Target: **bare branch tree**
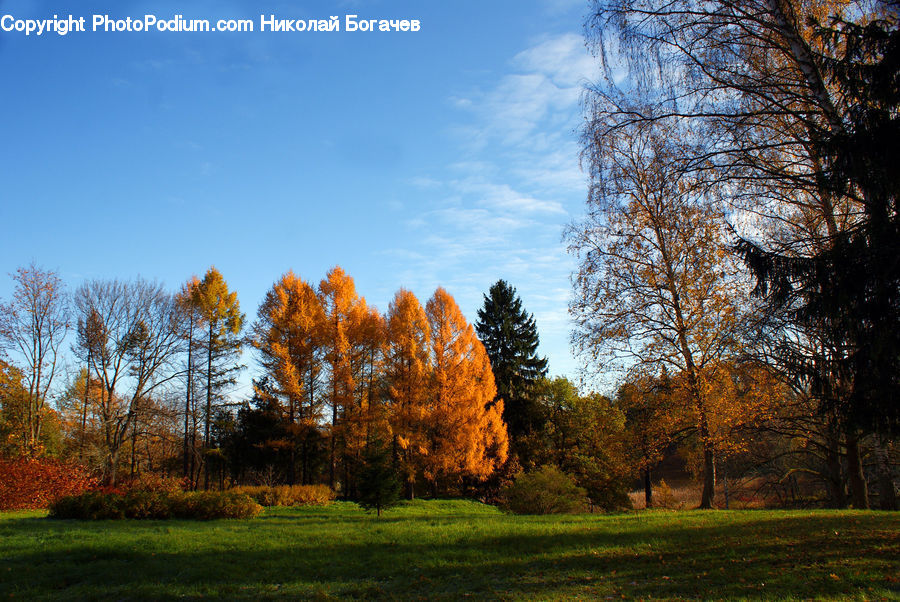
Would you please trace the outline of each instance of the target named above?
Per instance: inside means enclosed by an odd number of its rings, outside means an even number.
[[[24,418],[23,451],[29,454],[39,454],[45,405],[60,363],[60,347],[69,327],[68,299],[62,282],[55,272],[44,270],[33,263],[27,267],[19,268],[12,277],[16,284],[12,300],[7,304],[0,304],[0,344],[8,350],[23,363],[23,380],[28,392]]]
[[[179,326],[181,314],[173,296],[165,292],[161,285],[138,279],[130,282],[112,281],[92,281],[80,286],[75,297],[76,310],[83,323],[94,323],[93,336],[80,339],[76,350],[82,360],[89,363],[92,373],[102,386],[98,411],[106,449],[106,479],[109,484],[115,483],[119,452],[127,437],[143,401],[181,374],[172,368],[173,359],[182,351],[183,340]]]

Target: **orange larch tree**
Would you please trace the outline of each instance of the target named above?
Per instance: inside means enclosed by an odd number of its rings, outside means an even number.
[[[343,478],[347,494],[356,497],[357,467],[361,466],[365,450],[371,440],[373,433],[387,433],[387,426],[381,402],[381,379],[385,338],[385,328],[384,319],[375,307],[367,305],[365,298],[359,298],[351,308],[347,325],[349,365],[353,388],[351,399],[344,409],[343,424]]]
[[[387,395],[390,405],[390,423],[393,436],[393,449],[406,485],[406,497],[413,500],[415,493],[414,488],[416,477],[424,469],[424,457],[428,452],[427,432],[424,428],[428,410],[428,392],[430,365],[429,351],[430,345],[430,325],[424,309],[413,293],[402,288],[395,295],[388,308],[387,323],[387,344],[384,372],[387,383]]]
[[[333,489],[335,485],[337,463],[344,440],[343,423],[346,408],[351,404],[355,390],[351,360],[349,331],[354,308],[359,302],[353,279],[337,266],[327,272],[326,277],[320,282],[318,294],[324,313],[323,339],[324,343],[324,357],[327,375],[327,384],[325,395],[328,405],[331,409],[331,421],[329,453],[329,484]]]
[[[431,333],[430,352],[431,370],[428,417],[429,453],[426,459],[425,475],[435,486],[439,480],[452,480],[467,477],[483,480],[491,474],[507,459],[508,445],[506,427],[502,420],[503,400],[494,401],[496,387],[486,351],[476,336],[473,328],[465,319],[455,301],[443,288],[438,288],[425,307]]]
[[[253,329],[253,345],[261,353],[261,362],[276,384],[275,391],[286,402],[289,426],[287,430],[291,434],[288,482],[294,485],[297,469],[297,454],[299,446],[301,482],[311,483],[311,468],[310,464],[311,438],[322,415],[321,400],[319,393],[320,374],[322,369],[323,330],[325,323],[325,315],[315,289],[290,270],[278,280],[267,293],[258,311],[258,317]]]
[[[202,319],[206,329],[204,345],[206,356],[206,404],[204,414],[204,445],[207,455],[210,451],[212,413],[213,401],[220,398],[222,388],[235,383],[235,374],[242,368],[236,361],[240,354],[242,338],[239,336],[242,329],[245,315],[241,313],[236,292],[230,290],[221,273],[213,266],[208,269],[204,277],[192,290],[192,302]],[[204,462],[204,489],[209,489],[210,468],[208,462]]]

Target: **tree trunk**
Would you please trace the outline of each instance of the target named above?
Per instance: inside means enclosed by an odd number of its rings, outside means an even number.
[[[86,435],[86,427],[87,409],[89,401],[90,366],[91,362],[91,353],[89,348],[87,358],[84,389],[84,395],[81,426],[81,439],[79,449],[79,460],[83,460]]]
[[[653,508],[652,488],[651,476],[651,470],[648,466],[644,471],[644,486],[645,508]]]
[[[296,474],[296,448],[297,438],[295,426],[295,403],[292,396],[289,400],[289,420],[290,428],[289,432],[290,442],[289,471],[288,469],[288,483],[291,487],[295,484]]]
[[[839,443],[836,435],[830,426],[826,442],[827,446],[825,453],[825,460],[827,472],[827,479],[826,483],[828,492],[830,508],[846,508],[848,504],[842,473]]]
[[[118,449],[110,450],[107,456],[106,468],[107,470],[107,486],[114,487],[116,483],[116,476],[118,460]]]
[[[702,403],[697,403],[700,408],[699,433],[698,433],[703,446],[704,471],[703,472],[703,489],[699,509],[711,509],[714,507],[715,493],[715,457],[709,431],[708,418],[703,410]]]
[[[856,433],[847,433],[846,446],[847,450],[848,472],[851,502],[855,509],[869,509],[867,486],[862,465],[862,460]]]
[[[329,485],[333,491],[335,487],[335,465],[336,437],[337,409],[336,392],[335,390],[332,408],[332,424],[330,440],[329,469]]]
[[[130,476],[132,480],[135,476],[137,466],[136,463],[136,451],[137,429],[137,420],[135,419],[132,424],[131,445],[130,472]]]
[[[211,398],[212,394],[211,386],[212,382],[212,372],[213,324],[211,320],[209,326],[208,351],[207,374],[206,407],[205,416],[204,455],[203,461],[204,471],[204,490],[209,490],[209,461],[208,454],[210,443]]]
[[[197,462],[197,438],[198,430],[196,410],[196,399],[192,399],[191,406],[191,432],[190,455],[190,482],[191,490],[196,490],[199,482],[199,476]]]
[[[891,468],[886,448],[881,437],[875,434],[874,439],[874,451],[876,458],[877,486],[878,486],[878,507],[882,510],[898,510],[898,502]]]
[[[184,431],[183,456],[183,476],[186,478],[191,476],[191,468],[189,431],[190,427],[189,416],[191,412],[191,405],[193,378],[193,361],[192,356],[193,342],[193,310],[190,310],[188,350],[187,365],[187,376],[185,402]]]
[[[704,483],[699,509],[711,509],[714,507],[715,493],[715,461],[714,452],[709,444],[704,444]]]

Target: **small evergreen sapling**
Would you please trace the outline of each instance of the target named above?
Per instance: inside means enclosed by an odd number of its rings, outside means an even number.
[[[394,466],[389,448],[382,441],[375,439],[368,445],[363,458],[363,468],[359,478],[358,486],[359,498],[358,502],[364,509],[369,510],[375,509],[379,518],[382,511],[396,504],[399,499],[401,487],[396,468]]]

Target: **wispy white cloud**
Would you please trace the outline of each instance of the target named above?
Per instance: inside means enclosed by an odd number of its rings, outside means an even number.
[[[459,110],[459,122],[449,129],[463,158],[441,172],[420,175],[407,183],[431,197],[427,208],[403,222],[418,242],[412,251],[397,250],[392,256],[403,260],[400,277],[412,287],[425,291],[439,283],[451,290],[468,316],[473,318],[487,288],[499,278],[508,279],[518,290],[528,310],[535,314],[542,337],[542,352],[550,356],[553,372],[575,374],[575,364],[569,349],[569,323],[567,308],[570,291],[569,276],[575,264],[561,241],[562,229],[580,209],[586,191],[585,178],[579,167],[578,129],[581,122],[581,93],[596,66],[578,34],[572,33],[537,40],[535,44],[510,58],[508,72],[483,89],[468,90],[448,98],[449,105]]]
[[[591,79],[598,67],[588,51],[581,36],[571,33],[547,39],[536,45],[516,55],[512,63],[524,70],[539,73],[550,79],[561,89],[576,88],[576,92],[580,93],[581,87]]]

